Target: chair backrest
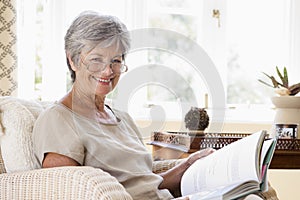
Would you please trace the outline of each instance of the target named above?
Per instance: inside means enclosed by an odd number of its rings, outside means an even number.
[[[44,102],[36,100],[25,100],[14,97],[6,96],[4,97],[0,97],[0,143],[2,158],[3,159],[2,166],[2,171],[11,172],[30,170],[34,169],[39,167],[38,163],[35,157],[33,152],[32,137],[32,132],[35,121],[40,113],[47,107],[53,103],[51,102]]]

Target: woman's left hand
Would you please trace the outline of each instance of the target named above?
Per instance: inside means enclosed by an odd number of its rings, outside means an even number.
[[[191,166],[193,163],[199,159],[200,159],[207,156],[216,151],[215,149],[211,148],[205,148],[207,149],[200,150],[193,153],[189,155],[189,156],[186,160],[187,167]]]

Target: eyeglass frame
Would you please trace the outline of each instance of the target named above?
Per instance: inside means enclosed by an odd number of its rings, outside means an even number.
[[[122,66],[123,67],[125,67],[125,71],[123,71],[119,73],[114,71],[112,66],[113,64],[117,64],[117,63],[113,61],[113,59],[118,56],[116,56],[111,59],[112,60],[106,63],[105,62],[101,62],[102,65],[103,63],[103,68],[99,68],[99,70],[93,71],[89,69],[90,62],[89,64],[86,64],[84,61],[88,55],[85,56],[83,61],[82,56],[80,56],[80,61],[85,65],[87,70],[90,72],[94,73],[99,72],[101,72],[105,70],[108,64],[109,64],[110,69],[115,73],[117,74],[121,74],[126,72],[128,71],[128,67],[125,63],[125,60],[124,58],[125,56],[124,54],[120,55],[122,56],[122,61],[120,62],[124,62],[124,63],[121,63],[121,65],[120,70]],[[100,65],[100,61],[99,64]]]

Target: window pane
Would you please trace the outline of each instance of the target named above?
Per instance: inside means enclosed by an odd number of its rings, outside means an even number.
[[[149,27],[154,28],[159,28],[171,30],[178,32],[193,40],[196,40],[197,32],[197,20],[195,17],[186,15],[174,14],[166,14],[152,13],[149,17]]]
[[[193,100],[194,94],[198,99],[202,91],[203,95],[206,90],[206,85],[201,81],[202,79],[193,67],[192,65],[176,55],[169,52],[165,52],[160,50],[149,50],[148,53],[149,63],[153,63],[159,67],[169,68],[171,74],[160,72],[162,73],[156,73],[157,71],[149,74],[154,82],[159,83],[163,81],[168,83],[168,88],[162,86],[156,85],[148,85],[148,101],[177,101],[180,95],[180,100],[186,102]],[[151,68],[151,66],[148,67]]]
[[[159,74],[152,74],[154,80],[167,79],[169,83],[174,87],[171,88],[176,88],[176,92],[179,92],[181,97],[182,97],[181,101],[189,102],[193,98],[194,92],[197,99],[202,98],[199,96],[204,96],[206,89],[201,77],[197,76],[197,74],[193,68],[193,66],[176,55],[171,52],[166,52],[159,50],[148,50],[148,63],[160,64],[170,68],[176,71],[180,76],[175,77],[173,76],[168,76],[168,74],[163,75]],[[185,15],[179,14],[171,14],[151,13],[149,16],[149,27],[154,28],[159,28],[176,31],[189,38],[195,41],[197,40],[197,29],[198,19],[194,16]],[[156,85],[152,86],[148,86],[147,91],[147,99],[150,101],[177,101],[176,94],[166,88]],[[169,43],[169,45],[176,44],[175,37],[173,42],[171,37]],[[194,91],[191,90],[192,87]],[[198,89],[200,91],[195,91]]]
[[[269,74],[276,74],[275,67],[277,66],[282,70],[284,66],[288,67],[287,28],[287,15],[286,8],[288,0],[264,0],[266,1],[257,0],[245,1],[235,0],[228,1],[227,20],[227,50],[228,54],[227,61],[228,70],[227,85],[227,103],[230,104],[268,103],[270,96],[274,95],[272,88],[268,88],[257,81],[259,78],[268,81],[261,72],[266,72]]]

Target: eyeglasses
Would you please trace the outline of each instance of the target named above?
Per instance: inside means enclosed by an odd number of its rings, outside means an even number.
[[[122,61],[118,59],[112,59],[111,61],[107,63],[102,61],[101,59],[97,58],[96,58],[89,59],[85,59],[88,61],[84,62],[81,58],[82,63],[86,66],[87,70],[91,72],[100,72],[105,70],[108,65],[114,73],[119,74],[126,72],[127,72],[128,68],[126,64]]]

